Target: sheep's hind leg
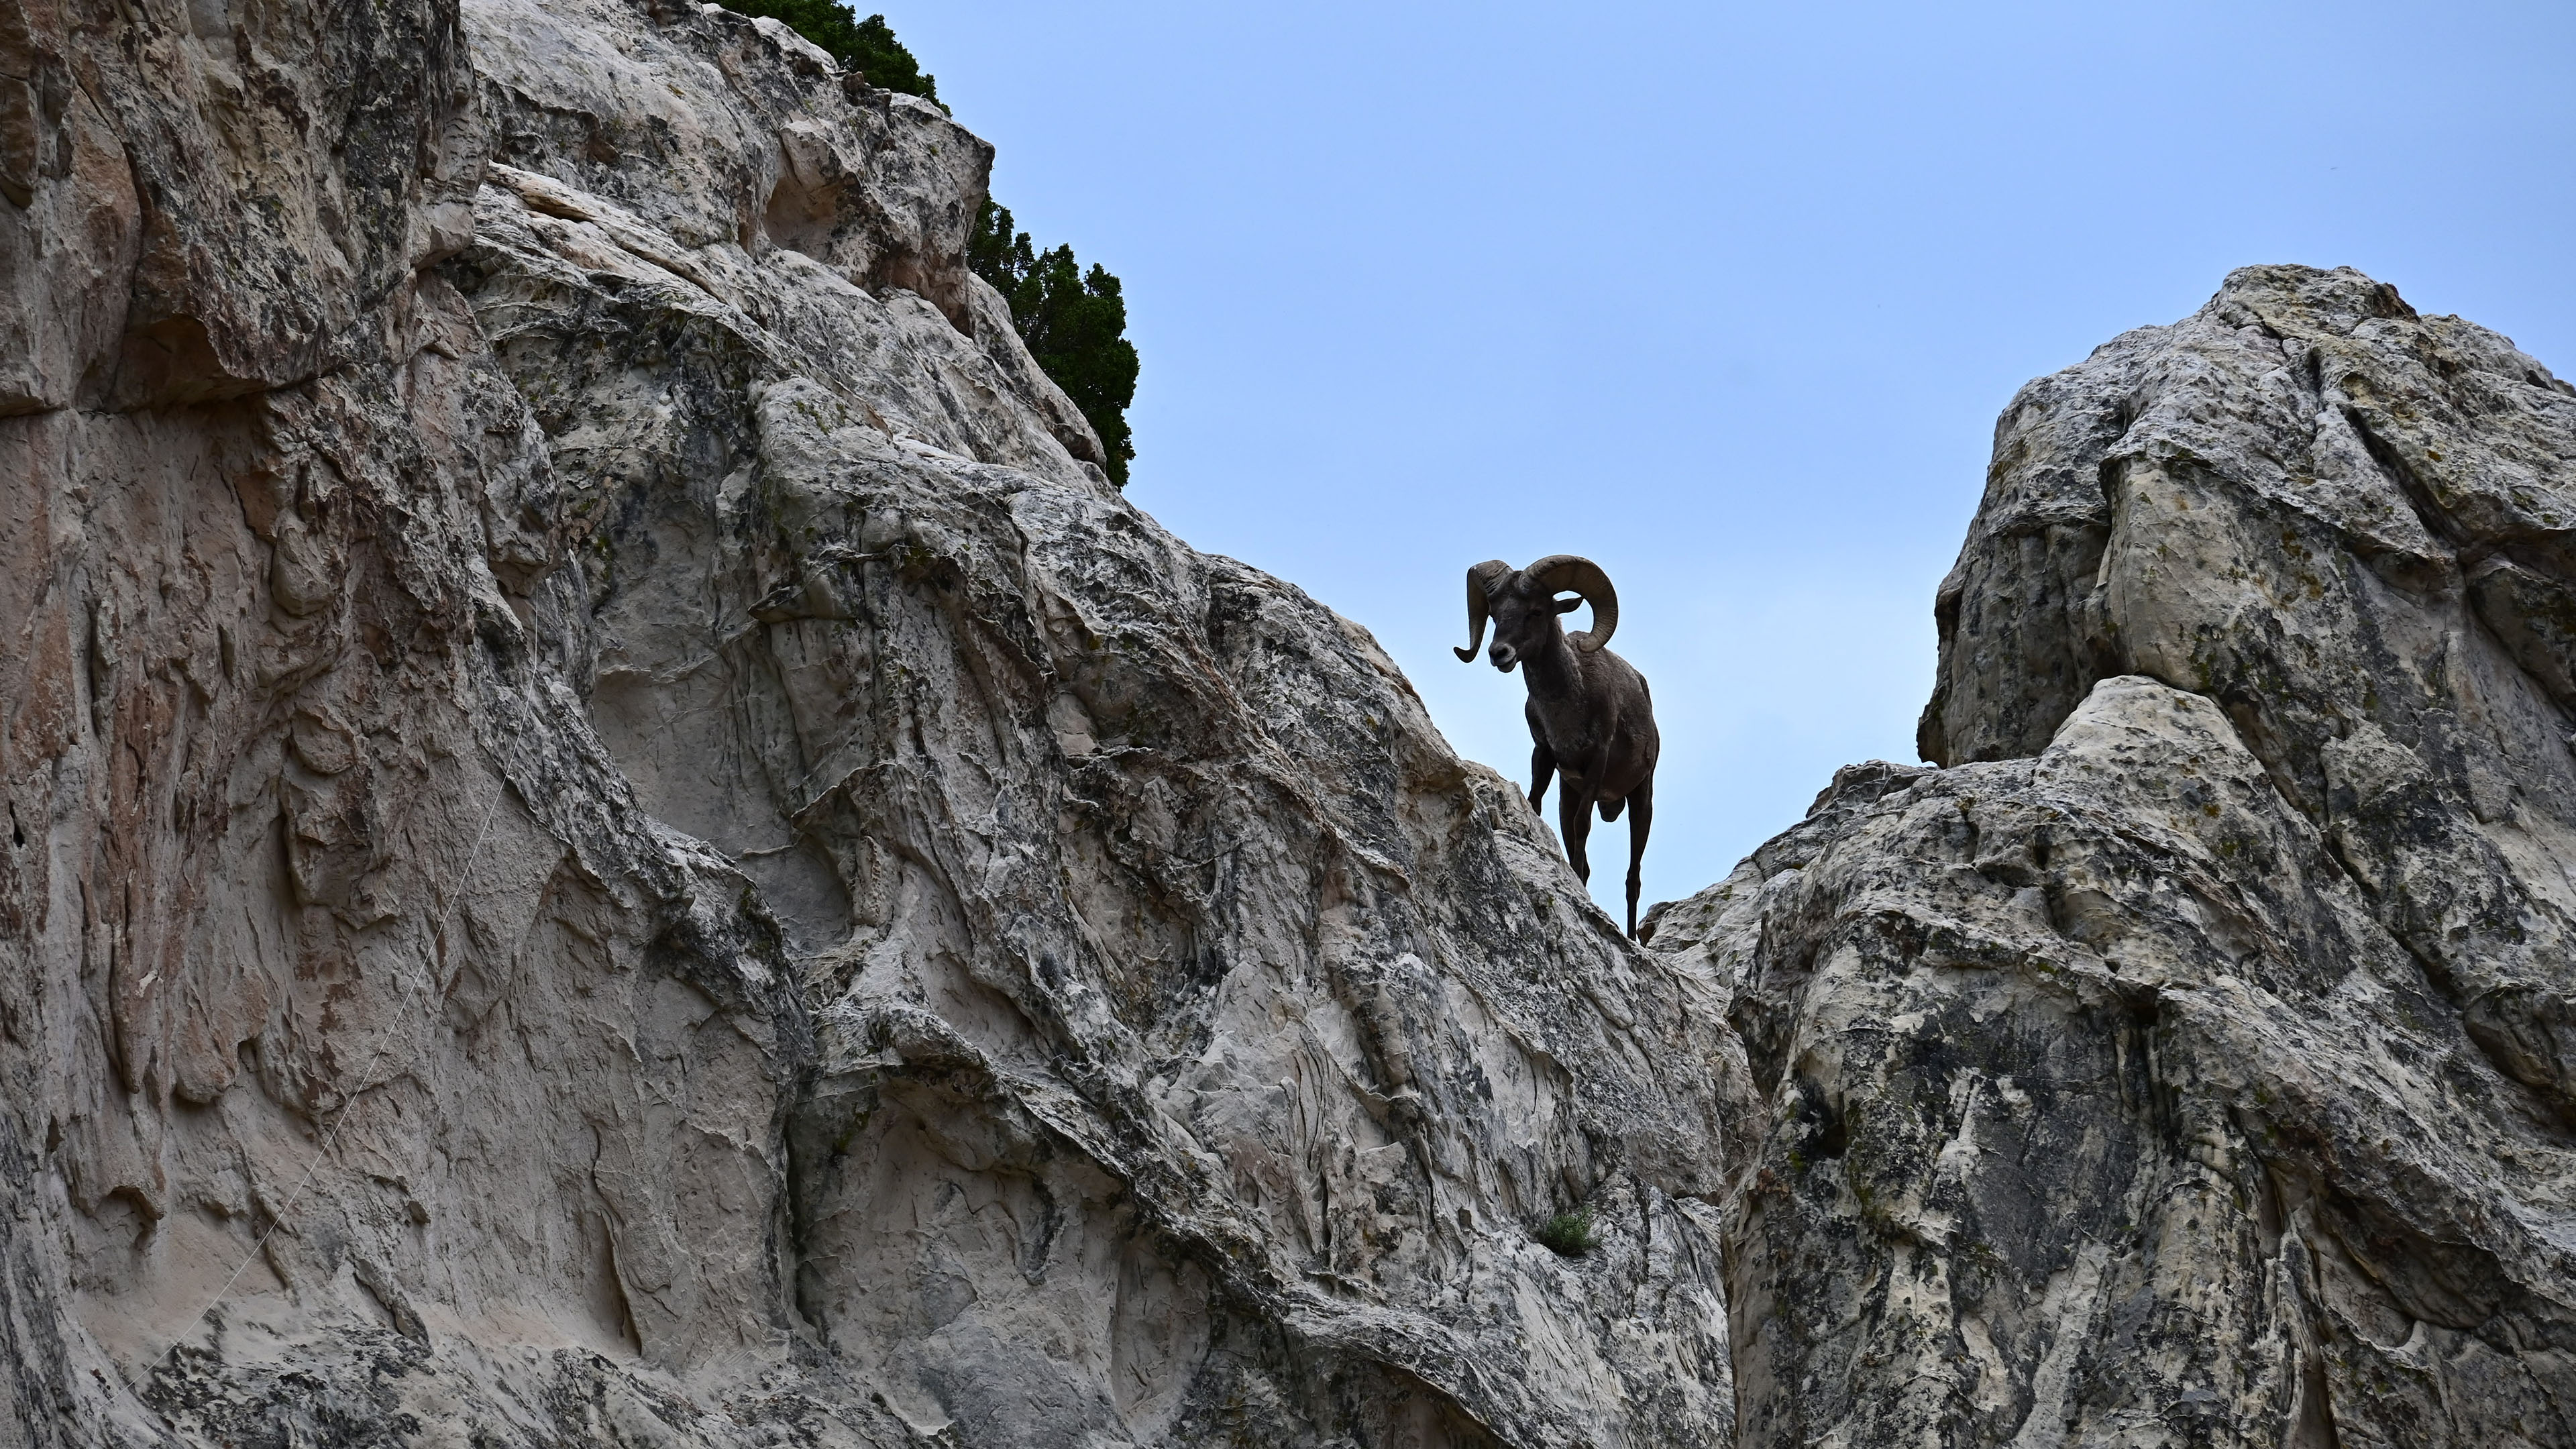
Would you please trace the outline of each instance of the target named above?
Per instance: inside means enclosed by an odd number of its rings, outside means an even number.
[[[1588,885],[1589,867],[1586,848],[1594,802],[1588,797],[1588,793],[1568,788],[1561,791],[1559,798],[1560,829],[1568,859],[1579,879]]]
[[[1543,798],[1556,770],[1556,761],[1550,746],[1542,738],[1534,746],[1531,763],[1532,783],[1527,797],[1534,810],[1543,810]]]
[[[1633,789],[1627,798],[1630,815],[1630,858],[1625,881],[1628,935],[1633,940],[1637,937],[1637,908],[1640,892],[1642,857],[1649,837],[1652,815],[1652,781],[1651,776]]]

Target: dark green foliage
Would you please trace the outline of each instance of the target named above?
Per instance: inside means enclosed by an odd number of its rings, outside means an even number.
[[[1107,454],[1104,472],[1123,488],[1134,449],[1125,410],[1133,401],[1139,368],[1137,352],[1123,335],[1126,317],[1120,281],[1096,263],[1083,273],[1069,245],[1038,253],[1027,233],[1014,231],[1010,211],[986,200],[968,244],[969,265],[1008,300],[1014,324],[1039,366],[1063,389],[1099,435]]]
[[[1591,1214],[1588,1209],[1579,1208],[1574,1211],[1556,1216],[1539,1229],[1535,1236],[1540,1244],[1565,1257],[1579,1257],[1599,1245],[1599,1239],[1593,1230]]]
[[[749,16],[776,18],[831,54],[845,70],[856,69],[870,85],[936,101],[935,78],[922,73],[914,56],[897,40],[882,13],[859,21],[852,9],[834,0],[717,0],[726,8]]]
[[[1010,297],[1020,281],[1036,268],[1031,235],[1013,230],[1013,214],[988,198],[982,205],[968,242],[967,258],[972,269],[1006,297]]]

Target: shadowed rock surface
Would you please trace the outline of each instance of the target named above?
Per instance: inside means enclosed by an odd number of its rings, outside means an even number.
[[[366,7],[145,2],[0,8],[0,790],[0,1381],[11,1445],[1670,1444],[1723,1439],[1731,1419],[1717,1223],[1750,1091],[1722,995],[1688,968],[1631,946],[1582,893],[1514,787],[1454,757],[1374,642],[1289,586],[1176,542],[1100,479],[1098,444],[961,257],[991,152],[932,105],[870,89],[775,23],[655,0],[392,0]],[[1603,1243],[1566,1260],[1530,1234],[1582,1205]]]
[[[2501,337],[2455,318],[2422,316],[2357,272],[2246,268],[2192,319],[2122,335],[2079,366],[2027,386],[2002,417],[1984,503],[1939,601],[1941,668],[1921,747],[1942,769],[1856,766],[1724,883],[1661,912],[1655,948],[1727,985],[1767,1113],[1759,1161],[1726,1227],[1741,1444],[2563,1445],[2576,1442],[2576,886],[2576,764],[2569,747],[2576,653],[2576,394]]]

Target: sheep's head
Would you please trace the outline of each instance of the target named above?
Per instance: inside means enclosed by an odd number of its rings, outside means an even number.
[[[1604,571],[1586,558],[1555,554],[1519,571],[1498,559],[1481,563],[1468,570],[1467,596],[1470,645],[1454,651],[1462,663],[1475,660],[1488,620],[1495,626],[1495,639],[1487,656],[1498,670],[1510,673],[1521,660],[1548,646],[1558,632],[1557,616],[1590,602],[1594,610],[1595,629],[1570,636],[1577,648],[1589,653],[1604,647],[1615,630],[1618,616],[1617,596]],[[1556,595],[1569,592],[1579,597],[1561,600]]]

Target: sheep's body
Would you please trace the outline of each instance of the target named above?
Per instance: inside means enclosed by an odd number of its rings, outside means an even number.
[[[1564,848],[1579,878],[1589,882],[1588,835],[1594,810],[1607,822],[1629,814],[1632,851],[1626,881],[1629,934],[1634,937],[1642,855],[1651,829],[1653,777],[1660,747],[1647,681],[1632,665],[1604,647],[1617,622],[1616,596],[1602,570],[1585,559],[1557,555],[1519,571],[1495,560],[1469,570],[1470,646],[1457,652],[1462,661],[1472,661],[1489,617],[1497,633],[1488,658],[1503,673],[1521,668],[1528,697],[1525,713],[1533,736],[1531,803],[1540,809],[1552,777],[1561,775],[1559,822]],[[1568,636],[1559,616],[1586,601],[1594,605],[1595,630]],[[1578,592],[1582,600],[1557,601],[1559,591]]]

